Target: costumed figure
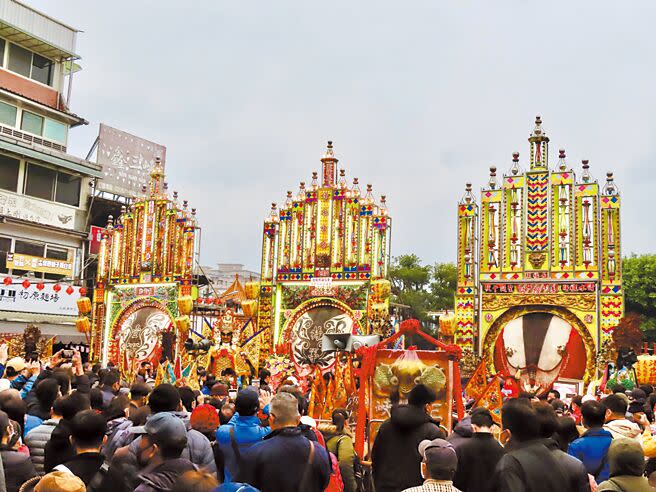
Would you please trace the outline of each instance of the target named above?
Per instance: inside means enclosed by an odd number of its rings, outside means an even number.
[[[250,375],[250,367],[241,353],[240,340],[240,330],[238,326],[239,322],[232,311],[229,308],[222,317],[213,323],[214,335],[214,339],[218,342],[210,349],[209,353],[208,372],[217,376],[221,376],[228,368],[238,376]]]

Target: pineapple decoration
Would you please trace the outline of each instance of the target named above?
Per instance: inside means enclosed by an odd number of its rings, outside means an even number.
[[[84,295],[86,293],[86,289],[82,288],[81,287],[80,292],[83,296],[77,300],[77,304],[79,315],[75,322],[76,327],[77,331],[86,335],[88,341],[90,336],[91,324],[88,315],[91,311],[92,306],[90,298]]]

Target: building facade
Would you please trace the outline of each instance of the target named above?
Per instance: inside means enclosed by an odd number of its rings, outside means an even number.
[[[28,323],[36,324],[45,335],[58,335],[60,341],[79,341],[85,337],[75,330],[76,307],[85,263],[85,245],[88,235],[88,199],[92,181],[102,176],[100,166],[67,153],[69,129],[88,123],[69,109],[73,73],[81,68],[74,62],[80,58],[76,53],[76,39],[78,31],[15,0],[0,0],[0,280],[0,333],[21,333]]]

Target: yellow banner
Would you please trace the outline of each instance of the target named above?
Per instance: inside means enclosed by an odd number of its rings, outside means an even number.
[[[73,262],[61,260],[38,257],[16,253],[7,253],[6,260],[6,268],[11,269],[15,269],[56,274],[71,276],[73,272]]]

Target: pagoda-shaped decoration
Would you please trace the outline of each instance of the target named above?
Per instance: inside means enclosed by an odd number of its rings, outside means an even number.
[[[624,308],[621,272],[620,229],[620,196],[612,173],[608,173],[603,190],[592,176],[589,162],[583,159],[580,180],[568,163],[565,150],[559,150],[557,163],[552,170],[549,165],[549,139],[538,116],[529,139],[529,159],[523,172],[517,152],[513,153],[509,171],[499,180],[494,166],[490,170],[490,177],[480,196],[480,211],[468,184],[465,196],[458,205],[458,284],[455,302],[456,341],[462,348],[486,359],[495,373],[518,377],[523,391],[542,393],[558,379],[590,380],[593,376],[595,353],[623,316]]]
[[[387,334],[390,286],[388,281],[389,247],[391,221],[384,196],[378,203],[374,198],[373,185],[367,184],[363,192],[356,177],[349,188],[344,169],[339,169],[331,141],[321,159],[321,173],[314,172],[308,188],[302,181],[298,193],[287,192],[287,197],[280,210],[275,204],[264,224],[262,251],[262,270],[257,319],[258,330],[266,330],[273,345],[290,347],[295,363],[301,365],[317,364],[322,367],[331,365],[335,354],[321,351],[321,340],[323,334]]]
[[[186,199],[179,207],[176,192],[169,199],[161,165],[158,158],[148,184],[143,187],[143,195],[122,210],[116,221],[110,216],[101,244],[98,260],[97,284],[94,294],[92,342],[93,356],[107,362],[124,365],[146,360],[157,363],[163,355],[173,362],[188,335],[177,331],[188,331],[189,317],[193,304],[191,297],[192,272],[196,245],[197,226],[195,209],[189,210]],[[167,341],[162,348],[162,339]]]

